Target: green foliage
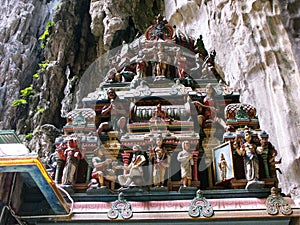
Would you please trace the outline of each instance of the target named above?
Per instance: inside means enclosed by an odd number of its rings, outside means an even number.
[[[42,114],[45,110],[44,108],[38,106],[37,108],[38,114]]]
[[[56,24],[52,21],[48,21],[46,27],[45,31],[44,32],[39,38],[39,40],[41,40],[42,41],[41,46],[42,49],[44,49],[49,40],[49,29],[55,25]]]
[[[46,61],[42,61],[42,63],[38,64],[41,70],[44,71],[46,70],[49,64],[49,60],[44,60]]]
[[[32,87],[32,83],[30,86],[20,91],[21,93],[21,97],[25,98],[33,95],[34,93],[34,91]]]
[[[35,79],[37,79],[39,77],[39,73],[38,72],[34,74],[33,77]]]
[[[11,106],[14,107],[16,107],[22,105],[26,105],[27,103],[28,102],[24,99],[16,99],[18,100],[14,100]]]
[[[25,140],[29,140],[28,141],[32,139],[33,135],[32,133],[29,133],[25,135]]]
[[[32,87],[32,83],[30,86],[22,90],[20,90],[21,94],[20,93],[21,99],[14,100],[11,105],[13,107],[21,106],[24,105],[28,104],[27,100],[26,99],[30,98],[33,94],[34,96],[34,91]]]

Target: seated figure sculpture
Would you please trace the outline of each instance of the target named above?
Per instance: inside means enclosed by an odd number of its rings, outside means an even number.
[[[153,114],[152,119],[151,117],[150,122],[153,121],[161,120],[165,121],[169,121],[169,119],[167,117],[167,113],[163,110],[162,109],[161,104],[158,104],[156,107],[156,109]]]
[[[124,170],[124,174],[118,176],[118,180],[121,186],[125,188],[127,187],[136,186],[142,186],[144,182],[143,181],[143,169],[142,167],[146,161],[146,157],[142,154],[141,147],[138,145],[134,145],[132,151],[133,151],[133,155],[131,161],[131,163],[127,166],[119,166],[115,167],[118,169],[122,169]],[[127,173],[125,172],[130,171]]]
[[[206,126],[205,124],[209,122],[216,122],[220,124],[225,130],[226,128],[226,124],[223,119],[217,116],[218,111],[219,113],[219,108],[216,106],[214,94],[214,90],[211,84],[209,82],[206,87],[206,95],[202,103],[198,101],[195,101],[193,102],[196,107],[198,107],[200,114],[198,117],[198,122],[200,126],[202,129]]]
[[[92,159],[93,169],[92,174],[92,178],[97,179],[100,185],[100,188],[106,188],[105,181],[106,180],[110,182],[111,182],[111,189],[114,189],[114,183],[116,179],[115,171],[111,168],[112,160],[110,159],[104,159],[104,156],[103,151],[100,147],[97,151],[97,156],[93,157]]]
[[[127,106],[125,101],[120,100],[115,91],[112,87],[107,90],[107,95],[110,102],[108,105],[104,106],[101,112],[102,115],[109,115],[110,117],[110,121],[106,122],[102,122],[99,126],[97,130],[98,135],[100,135],[102,131],[109,131],[111,130],[118,131],[121,133],[125,133],[126,125],[126,115],[128,114],[127,110]]]

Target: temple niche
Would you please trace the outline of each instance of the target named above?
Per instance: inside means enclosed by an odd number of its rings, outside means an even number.
[[[64,127],[64,133],[61,140],[75,140],[73,144],[61,152],[60,146],[56,148],[60,152],[59,165],[66,167],[68,157],[73,157],[69,173],[73,174],[69,182],[63,183],[63,168],[56,169],[55,181],[69,191],[106,194],[122,192],[165,192],[194,193],[198,189],[262,189],[277,186],[276,165],[281,162],[276,157],[278,153],[268,139],[268,134],[260,129],[259,119],[253,106],[239,103],[239,94],[226,85],[226,83],[216,68],[214,60],[217,52],[206,50],[201,36],[195,40],[170,25],[163,16],[158,15],[155,24],[149,27],[144,35],[131,43],[124,43],[120,51],[109,59],[109,69],[98,89],[83,98],[83,108],[73,110],[67,116],[67,123]]]

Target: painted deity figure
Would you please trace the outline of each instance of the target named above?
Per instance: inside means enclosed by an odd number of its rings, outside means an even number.
[[[112,182],[111,188],[114,189],[114,183],[116,179],[115,171],[112,168],[112,160],[110,159],[105,159],[105,157],[101,148],[99,148],[97,152],[97,156],[93,157],[92,160],[93,169],[92,174],[92,178],[97,179],[100,185],[100,188],[106,188],[105,184],[105,180]]]
[[[159,76],[164,76],[166,75],[166,71],[168,66],[168,62],[170,62],[170,56],[167,55],[165,51],[164,45],[161,43],[159,43],[157,47],[158,49],[157,53],[155,55],[154,60],[157,61],[156,66],[156,75]]]
[[[99,126],[97,130],[98,135],[100,135],[102,131],[107,131],[111,130],[118,131],[121,133],[125,133],[126,127],[126,119],[125,115],[129,113],[125,110],[128,110],[126,104],[124,104],[124,101],[120,100],[115,91],[113,88],[109,88],[107,91],[108,100],[111,102],[108,105],[104,106],[101,112],[102,116],[110,116],[110,121],[108,122],[102,122]]]
[[[163,147],[163,141],[161,137],[158,137],[156,140],[156,146],[153,153],[152,151],[149,158],[152,162],[153,159],[153,166],[154,164],[153,171],[153,180],[154,186],[161,187],[165,186],[164,185],[165,178],[165,174],[168,167],[169,169],[171,157],[170,156]]]
[[[156,109],[153,114],[152,119],[151,117],[150,122],[153,121],[163,120],[164,121],[169,121],[169,119],[167,117],[167,113],[163,110],[162,109],[161,103],[160,105],[159,103],[156,107]]]
[[[177,158],[177,159],[181,164],[181,177],[183,185],[183,187],[191,186],[192,176],[192,167],[194,164],[193,158],[193,154],[189,152],[190,146],[189,142],[188,141],[184,141],[182,144],[182,151],[179,152]]]
[[[67,145],[68,146],[64,153],[64,154],[66,158],[66,163],[63,171],[62,180],[62,184],[65,185],[70,185],[74,183],[75,181],[75,174],[78,167],[79,162],[81,158],[81,154],[79,150],[77,145],[77,141],[73,139],[69,139]]]
[[[269,135],[264,131],[262,131],[260,135],[260,142],[261,146],[258,147],[258,149],[262,157],[263,163],[263,167],[266,179],[267,178],[271,178],[269,177],[276,178],[276,169],[275,165],[281,163],[281,159],[278,161],[275,160],[276,157],[278,153],[277,152],[275,149],[275,148],[269,141]]]
[[[235,137],[233,141],[232,140],[233,161],[234,161],[233,165],[235,173],[235,178],[238,179],[245,179],[245,170],[243,169],[244,167],[244,157],[241,153],[240,155],[240,149],[241,147],[244,143],[245,142],[244,137],[244,132],[242,131],[237,131],[235,135],[234,135]]]
[[[123,169],[124,170],[124,174],[118,176],[118,180],[121,186],[123,187],[138,186],[143,185],[143,167],[141,167],[145,164],[146,160],[145,156],[142,153],[141,148],[139,145],[135,145],[132,149],[133,153],[130,164],[127,166],[119,166],[115,168],[119,169]],[[130,171],[127,174],[126,171]]]
[[[225,158],[223,152],[222,154],[221,152],[220,157],[218,164],[219,172],[221,181],[222,181],[226,180],[227,176],[227,171],[228,167],[227,162]]]
[[[67,141],[65,140],[61,137],[59,137],[55,142],[55,152],[50,155],[50,159],[55,170],[55,175],[54,179],[57,184],[61,183],[61,179],[63,171],[66,161],[66,157],[64,154],[64,153],[67,148]]]
[[[183,56],[183,51],[179,49],[176,51],[175,62],[174,60],[174,65],[177,66],[177,70],[178,78],[185,78],[186,76],[186,72],[185,72],[188,68],[187,62],[187,58]]]
[[[245,143],[243,143],[239,149],[236,149],[238,154],[243,156],[244,157],[245,169],[245,173],[247,181],[258,181],[259,177],[259,164],[256,150],[257,151],[256,147],[251,141],[251,131],[247,130],[245,132]]]
[[[136,61],[136,77],[138,78],[142,78],[146,77],[146,74],[147,64],[144,60],[144,57],[142,52],[140,50],[138,57]]]
[[[206,87],[206,95],[203,101],[203,103],[201,103],[198,101],[194,101],[193,103],[199,108],[200,114],[198,117],[198,121],[200,126],[203,127],[205,122],[205,121],[209,120],[219,123],[224,129],[226,128],[226,124],[223,119],[222,119],[216,116],[219,110],[216,106],[213,87],[209,82]]]

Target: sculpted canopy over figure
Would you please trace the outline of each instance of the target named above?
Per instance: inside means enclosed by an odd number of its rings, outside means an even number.
[[[166,18],[159,14],[157,17],[156,22],[156,24],[149,27],[146,32],[145,35],[147,40],[157,40],[155,41],[162,40],[171,39],[173,36],[174,31],[172,27],[172,26],[167,25],[168,22],[167,22]]]

